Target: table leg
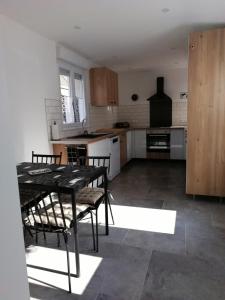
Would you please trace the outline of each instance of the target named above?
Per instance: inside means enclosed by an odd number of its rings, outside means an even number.
[[[74,247],[75,253],[76,271],[76,277],[80,277],[80,266],[79,249],[78,234],[77,225],[76,208],[76,202],[74,192],[73,192],[71,196],[72,196],[72,201],[73,217],[74,223],[73,227],[74,233]]]
[[[107,171],[105,171],[104,176],[104,182],[105,198],[105,234],[108,235],[109,235],[109,231],[108,218],[108,191],[107,193],[108,189],[108,184]]]

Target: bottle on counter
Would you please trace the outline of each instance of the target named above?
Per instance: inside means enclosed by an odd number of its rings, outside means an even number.
[[[60,139],[59,126],[56,122],[55,120],[51,126],[51,132],[52,140],[58,140]]]

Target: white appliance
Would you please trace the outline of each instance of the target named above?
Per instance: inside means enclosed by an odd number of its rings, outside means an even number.
[[[113,136],[115,137],[108,138],[92,143],[88,144],[88,155],[91,156],[109,156],[110,154],[110,169],[108,177],[109,180],[111,180],[120,173],[120,140],[119,136]]]
[[[115,177],[120,173],[120,140],[119,136],[115,136],[111,138],[109,138],[110,157],[110,165],[109,180],[111,180]]]

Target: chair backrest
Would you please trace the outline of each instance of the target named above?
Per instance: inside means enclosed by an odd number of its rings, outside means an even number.
[[[92,166],[101,167],[105,167],[107,168],[107,172],[109,175],[110,167],[110,156],[83,156],[78,158],[78,164],[81,165]],[[102,187],[104,183],[104,177],[102,176],[100,177],[89,184],[89,186],[94,187]]]
[[[67,202],[65,206],[64,200],[65,200],[59,192],[52,193],[49,191],[44,190],[39,192],[39,197],[33,198],[32,205],[26,211],[26,215],[23,219],[24,226],[30,227],[39,231],[53,232],[59,230],[64,230],[70,227],[72,216],[72,206],[71,202],[69,203],[70,198],[67,199]],[[35,195],[38,191],[33,191]]]
[[[102,166],[107,168],[107,172],[109,175],[110,169],[110,156],[83,156],[78,158],[78,162],[80,165],[93,166],[101,167]]]
[[[61,163],[62,156],[62,152],[59,152],[61,153],[56,155],[42,154],[37,154],[33,152],[35,151],[32,151],[32,163],[36,163],[51,164],[56,164],[60,165]]]

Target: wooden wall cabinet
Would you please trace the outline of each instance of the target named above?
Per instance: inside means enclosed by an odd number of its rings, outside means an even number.
[[[117,106],[118,104],[118,74],[115,72],[111,70],[104,67],[100,68],[94,68],[90,69],[90,84],[91,104],[94,106]]]
[[[195,32],[190,35],[189,49],[188,92],[188,119],[187,142],[187,162],[186,193],[196,195],[204,195],[225,197],[225,102],[225,29],[216,29],[204,32]]]

